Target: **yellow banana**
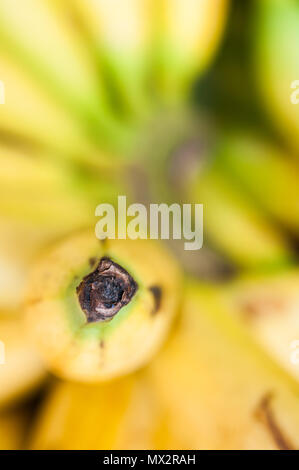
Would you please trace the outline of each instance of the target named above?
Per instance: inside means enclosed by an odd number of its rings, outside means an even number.
[[[180,101],[185,95],[192,82],[206,67],[214,54],[222,35],[227,14],[229,1],[225,0],[159,0],[155,3],[157,15],[157,74],[158,84],[162,97],[172,101]]]
[[[148,372],[152,385],[166,412],[169,425],[175,434],[176,442],[180,442],[180,448],[213,449],[281,449],[298,448],[299,406],[298,407],[299,386],[257,347],[239,323],[233,319],[217,300],[213,291],[196,283],[190,283],[186,289],[180,328],[170,339],[156,359],[149,365]],[[165,433],[161,448],[169,448],[172,442]]]
[[[261,211],[244,195],[238,189],[230,179],[216,168],[211,167],[187,188],[189,200],[204,204],[204,228],[210,242],[234,261],[238,266],[249,268],[273,268],[289,264],[292,257],[291,250],[284,238]]]
[[[62,158],[88,163],[99,166],[109,159],[104,157],[102,153],[90,144],[84,133],[73,118],[41,89],[35,85],[33,80],[25,73],[20,64],[16,64],[10,57],[6,57],[2,51],[0,55],[0,79],[4,86],[5,103],[0,107],[0,121],[1,137],[17,144],[22,142],[32,147],[32,151],[38,148],[51,150],[54,156],[56,152]]]
[[[26,304],[29,327],[44,359],[52,371],[63,377],[89,382],[109,379],[132,371],[146,363],[158,349],[165,337],[177,308],[179,293],[179,273],[176,263],[160,245],[150,240],[107,240],[100,242],[91,232],[81,232],[55,247],[37,263],[29,283]]]
[[[46,376],[44,367],[40,358],[31,343],[24,327],[23,318],[19,315],[7,312],[0,317],[0,406],[2,407],[10,403],[27,395],[40,385]]]
[[[287,227],[297,233],[299,229],[299,189],[298,185],[299,177],[299,170],[298,166],[286,152],[276,147],[272,143],[253,134],[242,132],[228,135],[224,137],[220,160],[221,169],[226,172],[232,175],[238,182],[258,204],[259,206]]]
[[[94,210],[101,201],[114,202],[117,192],[125,190],[120,173],[104,167],[99,174],[87,169],[79,168],[75,165],[55,162],[47,153],[42,154],[39,152],[35,154],[30,151],[10,146],[0,145],[0,163],[1,167],[0,184],[0,215],[21,220],[25,223],[29,221],[52,228],[55,227],[59,231],[65,231],[93,224]]]
[[[298,404],[299,386],[260,350],[237,321],[218,302],[213,290],[191,282],[187,287],[180,321],[160,352],[143,371],[120,380],[95,386],[64,382],[56,385],[37,420],[31,446],[35,449],[294,449],[298,447],[299,408]]]
[[[239,317],[252,335],[267,351],[276,361],[297,379],[299,378],[299,324],[298,317],[299,299],[298,290],[299,274],[297,269],[273,275],[246,276],[227,285],[222,291],[222,300],[235,316]]]

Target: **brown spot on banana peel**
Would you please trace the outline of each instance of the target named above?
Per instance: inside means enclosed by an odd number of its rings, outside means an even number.
[[[103,257],[94,271],[85,276],[77,288],[77,293],[79,302],[82,309],[85,314],[88,323],[102,321],[110,320],[118,313],[121,308],[129,303],[138,289],[138,285],[130,274],[122,267],[107,257]]]
[[[154,308],[152,312],[153,315],[157,313],[160,308],[161,304],[162,296],[162,288],[159,286],[151,286],[149,289],[152,294],[153,294],[154,300]]]
[[[270,406],[273,399],[273,393],[267,393],[262,399],[259,404],[256,411],[256,416],[261,419],[269,431],[273,438],[273,439],[280,450],[294,450],[293,446],[283,432],[280,427],[276,420],[275,416]]]

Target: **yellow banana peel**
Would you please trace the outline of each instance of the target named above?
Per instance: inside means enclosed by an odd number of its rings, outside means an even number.
[[[178,307],[180,274],[176,263],[165,249],[152,240],[98,240],[92,232],[84,231],[70,237],[52,249],[38,262],[33,270],[26,297],[26,306],[28,321],[28,327],[47,365],[54,373],[69,379],[92,382],[110,379],[137,369],[149,361],[163,343]]]
[[[254,53],[257,81],[261,92],[261,96],[266,106],[270,118],[276,125],[278,131],[296,151],[299,147],[299,141],[298,137],[299,129],[298,80],[299,72],[299,54],[297,45],[299,34],[299,7],[297,2],[293,0],[264,0],[255,2],[255,25],[253,33],[254,43]]]
[[[227,0],[159,0],[155,2],[157,18],[157,40],[156,44],[157,54],[157,78],[162,97],[171,102],[181,101],[188,91],[195,78],[201,74],[213,57],[221,39],[227,15],[229,3]]]

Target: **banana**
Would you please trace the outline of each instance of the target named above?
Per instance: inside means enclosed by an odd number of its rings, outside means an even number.
[[[299,409],[298,404],[299,389],[297,384],[259,349],[236,319],[219,304],[213,289],[190,281],[185,291],[182,316],[160,352],[143,371],[119,380],[95,386],[66,382],[55,384],[48,397],[36,422],[31,443],[32,449],[226,449],[289,449],[298,448]]]
[[[159,0],[155,2],[157,15],[156,66],[157,83],[162,99],[169,102],[180,102],[185,96],[195,78],[207,67],[213,56],[221,39],[227,15],[229,2],[225,0]]]
[[[277,126],[278,130],[295,149],[299,150],[299,123],[298,84],[296,85],[299,75],[299,51],[297,46],[299,38],[299,6],[295,0],[266,0],[255,2],[254,51],[256,74],[260,91],[270,117]]]
[[[48,151],[49,155],[56,156],[56,159],[62,158],[96,166],[104,165],[105,161],[110,159],[90,143],[74,119],[54,100],[49,98],[46,92],[36,86],[31,78],[24,71],[21,66],[17,64],[10,58],[5,56],[2,51],[0,55],[0,80],[4,83],[5,97],[5,102],[0,109],[0,121],[1,137],[3,141],[6,139],[17,144],[31,146],[33,151],[42,149],[41,153]]]
[[[121,180],[121,174],[115,169],[112,173],[111,168],[104,168],[98,173],[88,169],[84,169],[70,163],[55,162],[47,153],[43,154],[39,152],[35,154],[28,150],[0,144],[0,163],[1,167],[0,184],[0,214],[9,218],[14,218],[25,223],[31,222],[49,227],[52,231],[54,226],[59,231],[66,231],[84,226],[91,226],[94,222],[94,210],[101,201],[114,202],[118,191],[126,191],[125,184]]]
[[[106,80],[106,85],[110,90],[115,101],[126,114],[142,118],[150,107],[150,60],[153,31],[153,8],[151,0],[93,0],[89,1],[79,0],[69,0],[70,5],[74,8],[81,21],[86,36],[96,53],[96,59],[100,67],[99,72]]]
[[[158,349],[166,335],[177,308],[179,293],[179,271],[175,262],[159,244],[149,240],[105,240],[101,242],[87,230],[71,237],[54,248],[37,263],[30,280],[26,297],[26,306],[28,321],[28,327],[48,367],[57,375],[70,379],[93,382],[112,378],[132,371],[146,363]]]
[[[210,243],[234,261],[239,267],[252,269],[259,268],[276,268],[292,263],[292,251],[283,237],[267,218],[234,184],[216,165],[211,165],[204,173],[199,175],[187,189],[188,199],[204,205],[204,229]]]
[[[89,385],[66,381],[57,383],[46,398],[41,410],[37,417],[30,442],[30,449],[100,449],[150,449],[155,448],[156,442],[157,424],[160,419],[160,410],[145,378],[132,375],[124,378],[98,385]]]
[[[299,301],[298,288],[299,276],[298,269],[290,270],[275,275],[245,276],[227,285],[221,291],[221,298],[233,314],[241,319],[248,330],[253,336],[277,362],[298,380],[299,376],[299,330],[298,315]]]
[[[244,329],[218,301],[213,290],[191,281],[186,288],[180,327],[173,335],[158,356],[149,366],[148,374],[156,394],[165,410],[168,424],[174,432],[175,443],[181,442],[179,448],[190,449],[281,449],[298,448],[299,409],[298,405],[299,389],[297,384],[256,346]],[[166,433],[161,444],[161,448],[170,448],[173,438],[169,441]]]
[[[270,142],[253,134],[244,132],[229,135],[224,138],[221,157],[219,160],[223,171],[232,175],[235,179],[259,205],[266,212],[293,232],[298,234],[299,226],[299,191],[298,187],[299,173],[299,169],[296,163],[282,150],[276,147]]]
[[[27,395],[39,386],[46,377],[45,369],[39,356],[32,345],[25,330],[22,316],[9,312],[4,312],[0,318],[0,406],[2,407]]]
[[[77,119],[87,136],[97,143],[101,142],[107,146],[122,145],[124,136],[121,128],[111,114],[107,102],[104,89],[100,85],[99,78],[95,75],[92,62],[80,40],[80,35],[75,34],[74,30],[59,11],[59,3],[48,0],[25,0],[21,3],[16,0],[3,0],[0,6],[0,26],[1,52],[12,57],[35,81],[38,86],[42,86],[51,98],[59,102]]]

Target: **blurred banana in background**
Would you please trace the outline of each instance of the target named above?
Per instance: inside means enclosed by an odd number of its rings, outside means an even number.
[[[55,384],[49,392],[34,425],[32,436],[29,444],[32,449],[128,449],[150,449],[157,448],[157,423],[160,418],[160,410],[146,378],[130,376],[125,378],[99,385],[86,385],[73,382],[62,382]]]
[[[298,287],[299,275],[297,269],[269,275],[244,276],[220,288],[222,301],[234,316],[239,318],[258,343],[284,368],[298,380],[299,348],[299,333],[298,312],[299,304]]]
[[[80,39],[80,35],[76,34],[69,24],[63,20],[63,16],[59,9],[59,3],[46,0],[26,0],[21,3],[17,1],[4,0],[1,4],[0,9],[1,19],[0,23],[1,53],[6,53],[18,63],[35,80],[36,86],[43,88],[55,102],[59,103],[76,118],[91,141],[104,145],[112,145],[123,138],[122,130],[111,116],[103,88],[101,87],[99,78],[95,76],[92,64]]]
[[[154,0],[157,21],[155,50],[156,54],[156,66],[155,75],[158,91],[163,103],[177,104],[185,100],[196,77],[203,73],[215,53],[225,26],[229,2],[225,0]]]
[[[73,9],[73,13],[76,17],[91,51],[98,66],[98,71],[103,80],[110,95],[111,103],[120,116],[129,120],[133,118],[143,119],[153,106],[150,102],[151,91],[151,60],[153,36],[153,19],[154,5],[152,0],[124,0],[120,2],[116,0],[68,0],[69,9]]]
[[[1,106],[0,119],[0,132],[1,140],[29,147],[33,152],[39,150],[43,153],[47,151],[59,161],[63,159],[93,165],[100,165],[103,159],[102,152],[98,151],[89,141],[75,119],[53,100],[48,95],[45,90],[37,86],[32,77],[25,72],[21,64],[14,61],[11,57],[7,57],[1,49],[0,56],[1,80],[4,84],[5,98],[5,104]]]
[[[279,232],[259,209],[235,186],[233,182],[216,168],[212,167],[191,184],[188,189],[188,200],[204,204],[204,225],[209,242],[230,258],[241,268],[258,269],[274,269],[292,263],[292,251],[287,242]]]
[[[297,0],[264,0],[255,2],[255,14],[253,26],[254,58],[257,80],[269,117],[276,125],[276,129],[298,153],[299,147],[299,105],[294,103],[296,96],[292,100],[292,95],[296,93],[296,84],[299,78],[299,50],[297,45],[299,38],[299,8]]]
[[[235,182],[242,190],[248,194],[251,198],[262,210],[295,235],[299,233],[299,168],[297,162],[285,149],[281,149],[272,142],[251,132],[242,131],[229,134],[223,137],[223,144],[219,161],[223,172],[231,175]]]

